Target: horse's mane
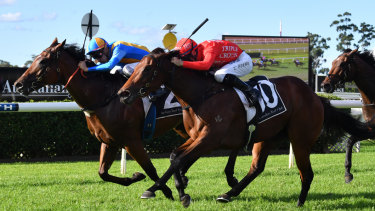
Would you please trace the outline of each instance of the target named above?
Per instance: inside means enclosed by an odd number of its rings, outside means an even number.
[[[366,50],[362,51],[364,52],[358,51],[354,54],[357,55],[359,57],[374,68],[375,68],[375,60],[374,56],[371,51]],[[346,53],[351,52],[351,49],[347,49],[343,52]]]
[[[65,44],[63,47],[63,49],[76,59],[76,60],[81,61],[85,60],[85,55],[83,50],[79,47],[78,48],[78,44],[74,44],[76,43],[72,44]]]
[[[84,73],[86,74],[92,79],[97,78],[105,82],[108,82],[113,85],[114,89],[119,89],[126,81],[125,77],[119,74],[110,74],[109,72],[105,72],[97,71],[99,72],[94,72]],[[76,60],[78,61],[82,61],[86,60],[86,57],[83,50],[78,46],[79,45],[74,43],[72,44],[66,44],[63,46],[63,50],[67,52],[70,55]],[[93,62],[90,63],[94,64]]]
[[[170,76],[169,85],[174,85],[177,83],[179,84],[187,81],[191,81],[194,85],[189,88],[191,92],[196,94],[194,102],[190,102],[190,106],[194,107],[199,105],[205,100],[217,93],[222,92],[224,85],[216,82],[212,74],[209,73],[209,71],[200,71],[178,67],[171,63],[172,57],[179,57],[179,51],[175,51],[173,50],[169,52],[164,53],[164,50],[160,51],[160,49],[155,49],[151,54],[159,61],[159,65],[164,67],[164,69],[168,71]],[[164,84],[168,86],[167,82]]]
[[[371,102],[375,102],[375,59],[371,52],[366,50],[362,52],[358,51],[354,54],[356,55],[372,67],[368,72],[367,70],[361,79],[361,80],[357,82],[357,86],[362,90],[369,99]],[[347,53],[351,51],[351,49],[346,49],[343,53]]]

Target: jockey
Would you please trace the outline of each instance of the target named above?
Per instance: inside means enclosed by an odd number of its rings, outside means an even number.
[[[150,52],[145,46],[130,43],[122,41],[119,41],[111,43],[110,44],[102,38],[96,37],[90,41],[87,55],[93,56],[92,57],[101,64],[95,66],[87,68],[85,61],[79,62],[79,67],[84,71],[90,72],[93,71],[111,71],[111,70],[120,72],[123,75],[130,77],[135,67],[142,58]]]
[[[226,84],[241,90],[245,95],[249,102],[249,106],[254,106],[258,101],[260,93],[257,89],[254,89],[238,78],[250,73],[253,67],[252,59],[247,53],[242,50],[235,44],[231,42],[222,40],[213,40],[205,41],[199,44],[194,41],[195,40],[183,38],[176,45],[175,50],[179,50],[182,60],[176,57],[172,58],[171,62],[178,66],[183,66],[181,67],[203,71],[213,70],[211,68],[215,69],[214,77],[217,82]]]

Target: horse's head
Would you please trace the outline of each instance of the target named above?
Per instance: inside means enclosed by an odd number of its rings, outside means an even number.
[[[160,87],[164,83],[167,78],[167,70],[170,70],[172,65],[170,61],[171,57],[179,53],[175,52],[163,53],[159,52],[155,53],[155,49],[152,53],[144,57],[135,68],[133,73],[126,83],[122,87],[118,92],[118,94],[122,103],[131,104],[138,97],[142,97],[147,96],[150,92],[154,91]]]
[[[56,37],[52,44],[40,54],[37,56],[29,68],[25,72],[14,84],[16,86],[16,90],[22,94],[27,95],[31,92],[40,88],[47,84],[53,84],[58,82],[60,78],[60,73],[58,63],[60,53],[60,49],[65,45],[65,40],[61,43],[59,43]]]
[[[332,62],[332,66],[328,74],[328,75],[322,83],[321,85],[324,91],[330,93],[331,93],[335,90],[338,85],[341,85],[346,82],[352,81],[355,74],[355,73],[354,69],[350,67],[353,63],[353,57],[358,50],[359,49],[354,49],[356,50],[348,50],[344,52],[344,53],[340,55]]]

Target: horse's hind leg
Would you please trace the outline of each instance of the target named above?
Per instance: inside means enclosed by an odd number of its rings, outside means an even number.
[[[146,177],[142,174],[138,172],[134,174],[132,178],[121,178],[114,176],[108,174],[108,171],[116,157],[118,149],[117,147],[112,147],[104,143],[103,142],[101,146],[100,159],[99,176],[105,181],[116,183],[122,185],[127,186],[133,183],[141,180],[145,178]]]
[[[236,160],[238,154],[238,150],[235,150],[231,151],[229,158],[224,171],[225,173],[228,185],[233,188],[234,186],[238,184],[238,180],[233,176],[234,174],[234,168]]]
[[[350,172],[352,165],[352,151],[354,144],[359,140],[353,136],[350,136],[347,141],[346,149],[345,166],[345,181],[346,183],[350,183],[353,179],[353,176],[351,172]]]
[[[292,143],[293,149],[295,156],[297,166],[300,172],[301,186],[301,191],[298,200],[297,206],[303,206],[303,205],[305,201],[312,182],[313,181],[314,173],[313,173],[310,161],[310,153],[311,147],[308,147],[306,144],[300,143],[297,147],[296,144]]]
[[[271,142],[261,142],[254,144],[254,145],[252,153],[253,157],[251,166],[249,171],[247,175],[236,185],[228,192],[219,196],[216,201],[225,202],[229,202],[233,196],[237,196],[245,189],[247,185],[255,179],[259,174],[263,172],[269,153],[271,145],[269,143]]]

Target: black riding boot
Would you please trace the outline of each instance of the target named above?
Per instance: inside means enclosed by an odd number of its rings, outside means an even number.
[[[250,86],[234,75],[230,74],[226,74],[224,78],[223,83],[229,85],[238,89],[244,93],[249,103],[250,108],[252,106],[253,106],[258,103],[258,100],[260,96],[260,94],[259,90],[255,89]]]

